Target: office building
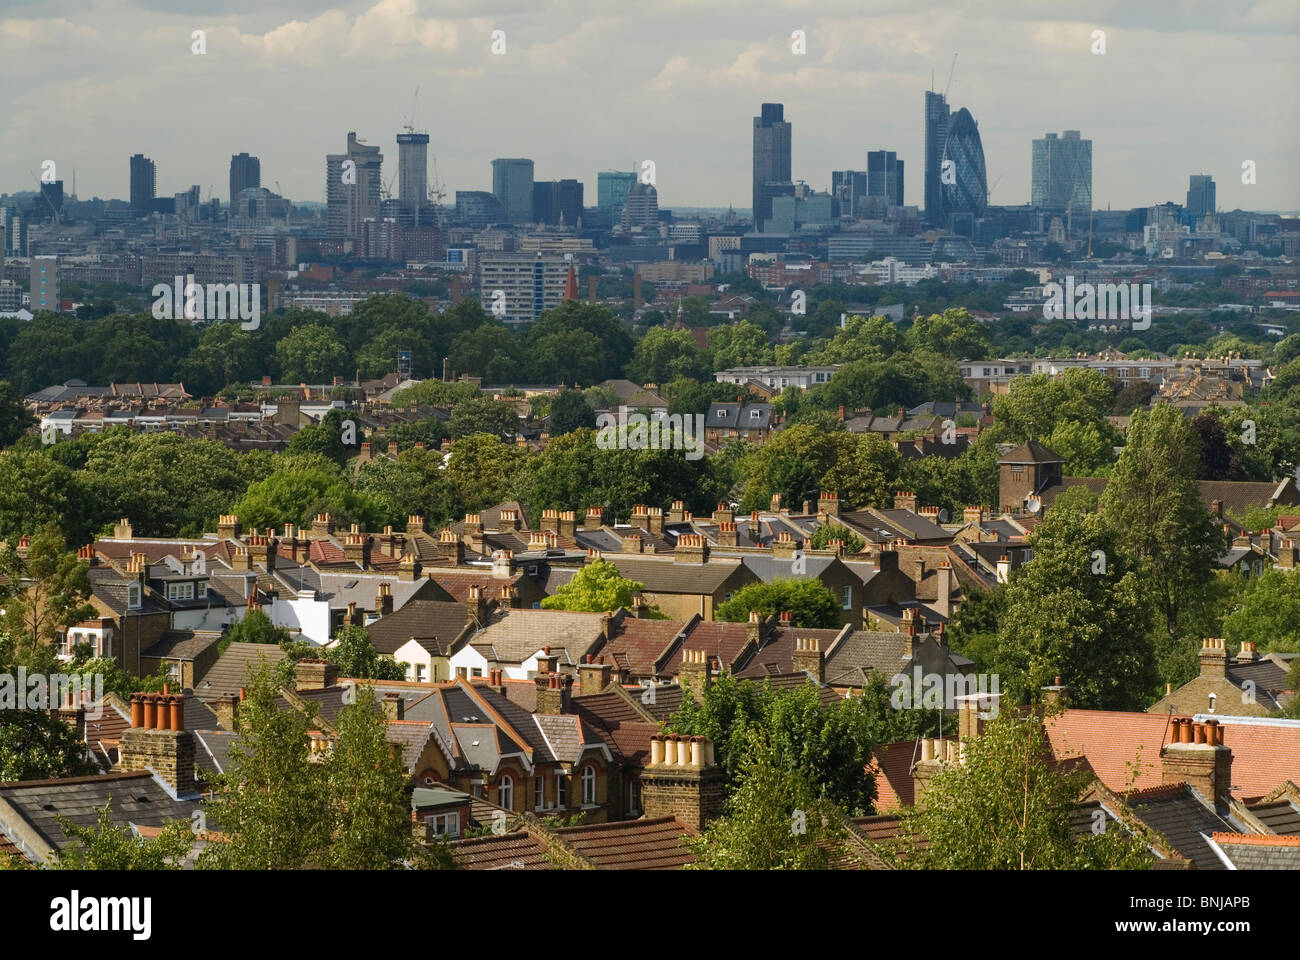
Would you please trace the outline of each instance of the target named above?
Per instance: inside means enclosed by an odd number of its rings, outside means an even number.
[[[30,308],[33,313],[41,310],[57,312],[60,308],[60,288],[57,256],[36,256],[30,260]]]
[[[636,172],[614,171],[600,171],[597,176],[598,193],[597,206],[605,226],[611,227],[620,223],[628,192],[637,180]]]
[[[233,207],[244,190],[261,187],[260,168],[260,159],[245,152],[232,156],[229,171],[229,203]]]
[[[554,225],[562,224],[567,227],[574,227],[581,220],[583,205],[583,184],[574,178],[564,180],[535,182],[533,186],[533,222]]]
[[[1189,219],[1193,225],[1204,216],[1215,213],[1216,209],[1216,187],[1212,176],[1206,175],[1191,175],[1187,195],[1186,212]]]
[[[505,212],[506,222],[517,224],[526,224],[534,222],[532,206],[533,196],[534,163],[531,159],[519,158],[499,158],[492,161],[493,179],[492,192],[500,202]]]
[[[479,256],[480,299],[484,309],[495,319],[508,323],[523,323],[535,321],[544,310],[554,307],[563,301],[571,261],[561,256],[486,253]]]
[[[931,91],[925,92],[924,168],[924,222],[932,226],[942,226],[946,220],[943,204],[943,194],[941,178],[941,170],[950,116],[949,108],[944,95]]]
[[[506,218],[504,207],[493,193],[485,191],[459,191],[455,193],[454,221],[475,228],[483,228],[504,222]]]
[[[1031,202],[1034,207],[1051,211],[1070,211],[1083,214],[1092,210],[1092,140],[1082,140],[1078,130],[1066,130],[1059,138],[1053,133],[1047,133],[1044,138],[1032,141]]]
[[[836,210],[835,215],[843,219],[852,219],[858,217],[860,201],[867,194],[867,173],[863,171],[832,171],[832,187],[831,192]]]
[[[130,204],[136,215],[152,212],[156,191],[156,167],[153,161],[137,153],[130,158]]]
[[[41,182],[40,187],[39,197],[33,209],[33,218],[42,222],[57,221],[60,217],[62,212],[64,199],[62,179],[49,182]]]
[[[904,206],[904,162],[897,159],[896,151],[868,151],[867,157],[866,196],[885,198],[887,206]]]
[[[753,172],[752,201],[755,230],[763,233],[765,221],[772,217],[771,200],[776,195],[791,195],[782,187],[791,182],[792,132],[791,124],[784,120],[782,103],[763,103],[759,116],[753,118]]]
[[[398,153],[398,184],[399,218],[404,224],[415,225],[421,222],[423,210],[428,206],[427,150],[430,138],[427,133],[408,132],[397,135]]]
[[[357,139],[355,132],[348,132],[346,153],[327,155],[327,183],[326,188],[328,237],[333,240],[352,240],[360,246],[362,239],[362,225],[366,219],[379,219],[381,211],[381,171],[383,159],[379,146],[366,145]]]
[[[644,229],[659,227],[659,218],[656,187],[652,184],[643,183],[638,180],[630,189],[626,199],[620,225],[626,229],[640,228]]]
[[[954,162],[953,182],[943,184],[943,201],[947,228],[966,237],[973,236],[974,220],[982,215],[987,206],[988,196],[987,177],[982,143],[977,125],[968,109],[963,108],[951,116],[944,151],[944,159]]]

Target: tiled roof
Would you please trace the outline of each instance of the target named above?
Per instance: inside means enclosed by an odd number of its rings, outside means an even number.
[[[172,820],[190,821],[192,812],[199,808],[197,800],[174,800],[150,772],[138,773],[112,773],[95,776],[0,784],[0,798],[8,803],[25,821],[24,826],[35,830],[46,844],[57,850],[63,850],[70,842],[58,820],[60,816],[78,826],[94,826],[103,807],[111,802],[110,815],[114,825],[124,826],[129,823],[161,826]]]
[[[747,629],[745,624],[717,621],[697,620],[684,645],[689,650],[703,650],[722,669],[729,672],[747,644]],[[676,677],[680,668],[680,655],[669,664],[668,675]]]
[[[1269,802],[1260,802],[1246,805],[1249,812],[1276,834],[1295,837],[1300,837],[1300,805],[1295,801],[1287,799],[1281,799]]]
[[[1185,783],[1176,783],[1164,786],[1135,791],[1127,795],[1130,808],[1143,822],[1166,838],[1178,854],[1194,863],[1198,870],[1219,870],[1227,868],[1207,839],[1215,831],[1232,832],[1232,826],[1220,816]]]
[[[841,633],[839,629],[803,628],[787,627],[772,630],[763,646],[736,666],[736,676],[743,678],[758,678],[779,674],[788,674],[794,672],[793,657],[795,639],[818,639],[823,650],[829,649],[831,642]]]
[[[465,631],[468,624],[468,609],[463,603],[452,601],[419,600],[409,601],[398,610],[371,623],[367,627],[372,643],[380,654],[393,654],[413,638],[433,654],[445,656],[449,654],[451,645]]]
[[[629,671],[631,676],[648,678],[659,675],[667,660],[676,659],[667,656],[669,648],[676,645],[676,639],[693,621],[640,619],[626,616],[611,628],[610,641],[600,648],[600,654],[616,667]]]
[[[450,845],[451,854],[460,868],[471,870],[496,870],[511,869],[544,870],[556,869],[548,857],[546,848],[537,838],[526,832],[525,831],[453,841]]]
[[[185,660],[192,660],[220,641],[222,634],[218,631],[170,630],[164,632],[160,639],[140,654],[145,657]]]
[[[503,663],[520,663],[545,647],[550,647],[552,654],[560,657],[562,663],[578,664],[586,654],[593,652],[601,641],[601,619],[605,614],[562,611],[513,609],[494,614],[491,622],[471,639],[476,647],[490,645],[495,655],[491,658]]]
[[[286,656],[277,644],[259,644],[235,642],[231,644],[202,678],[196,678],[194,695],[207,699],[223,695],[238,694],[241,688],[246,686],[248,668],[264,657],[270,665],[276,665]]]
[[[1265,836],[1223,832],[1215,832],[1211,838],[1213,843],[1232,863],[1236,869],[1265,870],[1300,870],[1300,837],[1290,836]]]
[[[680,563],[668,557],[659,558],[643,555],[608,554],[603,557],[618,566],[620,575],[642,583],[646,591],[654,593],[698,594],[713,594],[741,569],[745,572],[745,580],[757,579],[745,567],[741,559],[714,556],[704,563]]]
[[[688,825],[672,816],[557,829],[556,833],[567,846],[601,869],[634,870],[652,870],[677,869],[694,862],[694,857],[682,841],[697,832]]]
[[[432,732],[432,723],[407,720],[397,721],[391,720],[386,724],[385,735],[388,742],[399,745],[402,751],[404,767],[408,773],[416,773],[415,767]]]
[[[490,570],[474,571],[433,568],[426,571],[428,578],[439,585],[455,601],[463,603],[468,600],[471,586],[478,586],[484,599],[492,600],[499,596],[501,586],[514,585],[526,575],[519,570],[509,577],[494,577]]]

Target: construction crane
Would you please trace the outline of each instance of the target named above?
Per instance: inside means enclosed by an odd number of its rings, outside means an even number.
[[[418,95],[419,89],[417,85],[414,91],[411,110],[402,128],[408,133],[415,133],[414,121],[416,113],[416,106],[418,99]]]
[[[988,193],[988,200],[991,204],[991,199],[993,194],[1004,175],[999,175],[999,177],[994,181],[993,185],[989,188]]]
[[[954,53],[953,59],[948,80],[943,93],[944,99],[946,102],[954,73],[958,54]]]

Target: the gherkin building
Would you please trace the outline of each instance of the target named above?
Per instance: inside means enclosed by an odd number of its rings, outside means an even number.
[[[988,192],[984,153],[977,125],[968,109],[963,108],[951,116],[945,141],[943,158],[954,162],[952,174],[942,179],[956,181],[943,184],[944,206],[949,218],[954,215],[981,216],[987,206]]]

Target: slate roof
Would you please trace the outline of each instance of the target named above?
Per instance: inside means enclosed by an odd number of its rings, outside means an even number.
[[[998,458],[998,463],[1019,464],[1064,463],[1065,458],[1038,442],[1031,440],[1009,451]]]
[[[1214,832],[1211,839],[1215,847],[1230,860],[1234,869],[1243,870],[1300,870],[1300,836],[1267,836],[1222,832]]]
[[[275,644],[260,644],[233,642],[202,678],[196,678],[194,693],[198,697],[207,699],[230,694],[238,695],[240,689],[246,685],[248,668],[264,657],[272,667],[284,659],[285,653]]]
[[[193,660],[207,650],[219,643],[222,635],[220,631],[173,630],[163,632],[159,640],[142,652],[143,657],[183,660]]]
[[[565,845],[601,869],[630,870],[654,870],[677,869],[694,862],[695,858],[683,842],[684,837],[696,835],[696,830],[672,816],[631,821],[621,821],[595,825],[561,828],[555,831]]]
[[[350,602],[355,602],[358,609],[375,610],[379,583],[384,582],[389,584],[393,598],[394,611],[399,611],[413,599],[446,600],[444,593],[436,584],[422,578],[412,581],[403,581],[393,575],[363,574],[359,572],[353,573],[321,572],[320,577],[320,590],[332,609],[346,609]]]
[[[470,870],[498,870],[511,869],[544,870],[556,869],[548,858],[545,846],[535,837],[525,831],[473,838],[454,841],[449,844],[451,854],[460,868]]]
[[[116,695],[109,693],[104,698],[101,718],[96,719],[86,718],[85,733],[86,741],[96,761],[103,770],[108,771],[116,764],[118,757],[117,748],[122,732],[130,726],[129,713],[120,706]]]
[[[118,616],[136,616],[166,613],[169,608],[149,591],[144,592],[140,609],[136,610],[129,610],[127,604],[127,593],[128,581],[111,568],[105,567],[91,567],[88,571],[88,577],[94,597],[106,605]]]
[[[196,767],[210,774],[227,773],[230,769],[230,749],[239,737],[236,733],[220,730],[198,730],[193,732],[196,742],[196,754],[195,759]]]
[[[793,653],[796,636],[801,639],[819,639],[822,651],[829,649],[832,641],[841,633],[841,629],[802,628],[788,627],[773,629],[757,652],[749,655],[740,663],[736,665],[735,676],[742,678],[759,678],[779,674],[793,673]]]
[[[190,821],[192,812],[200,807],[197,799],[174,800],[150,772],[137,773],[111,773],[102,775],[0,784],[0,830],[17,844],[17,827],[33,828],[41,840],[54,850],[63,850],[72,842],[56,818],[60,815],[78,826],[93,826],[97,824],[99,811],[111,800],[111,820],[116,825],[137,824],[160,827],[172,820]],[[8,826],[3,822],[15,814],[21,822]]]
[[[1247,804],[1249,812],[1276,834],[1295,837],[1300,837],[1300,803],[1284,798],[1268,802],[1263,801]]]
[[[1208,839],[1216,831],[1235,832],[1233,826],[1219,815],[1186,784],[1181,782],[1130,792],[1127,797],[1130,808],[1144,823],[1164,836],[1179,855],[1193,862],[1198,870],[1220,870],[1227,869]]]
[[[466,630],[468,623],[468,611],[466,605],[459,602],[416,599],[409,601],[399,609],[369,624],[367,629],[373,644],[380,654],[391,655],[413,638],[434,655],[445,656],[450,654],[452,645]]]
[[[388,741],[401,747],[404,767],[409,775],[416,772],[415,767],[432,733],[432,724],[428,722],[405,720],[397,721],[389,720],[385,729],[385,736]]]

